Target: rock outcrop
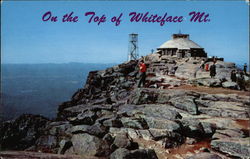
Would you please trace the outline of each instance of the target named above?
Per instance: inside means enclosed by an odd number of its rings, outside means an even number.
[[[222,92],[228,88],[237,89],[237,84],[231,82],[228,75],[235,66],[231,63],[218,62],[218,73],[214,79],[209,78],[209,73],[199,69],[199,63],[202,58],[192,59],[185,58],[179,59],[152,54],[145,57],[148,68],[145,88],[137,88],[136,84],[139,77],[137,65],[138,61],[131,61],[100,71],[94,71],[90,72],[84,88],[80,89],[73,95],[71,100],[63,103],[59,107],[56,121],[50,121],[42,117],[30,116],[21,117],[13,122],[3,123],[0,128],[2,149],[10,149],[49,152],[68,155],[88,156],[94,158],[128,159],[132,158],[141,159],[187,158],[194,159],[203,156],[202,158],[249,158],[250,149],[249,140],[249,116],[248,107],[250,103],[246,93],[238,91],[234,94]],[[225,87],[221,93],[211,93],[212,87]],[[186,85],[201,89],[196,91],[177,87]]]

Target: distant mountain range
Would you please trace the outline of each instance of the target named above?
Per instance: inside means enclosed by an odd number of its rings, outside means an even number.
[[[97,70],[101,70],[116,64],[94,64],[72,63],[67,63],[65,64],[2,64],[1,93],[1,116],[2,120],[6,120],[13,119],[24,113],[40,114],[47,117],[51,118],[55,117],[57,110],[59,104],[70,99],[72,95],[77,89],[82,88],[88,75],[89,71]]]

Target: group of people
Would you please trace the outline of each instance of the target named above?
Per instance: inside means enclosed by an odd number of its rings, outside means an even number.
[[[244,74],[247,75],[247,65],[245,62],[244,66],[243,71],[237,72],[234,70],[232,70],[231,74],[231,78],[232,82],[236,82],[239,86],[241,91],[242,90],[245,90],[245,86],[244,82],[245,82],[244,78]],[[138,87],[144,86],[145,84],[146,78],[146,74],[147,68],[146,64],[145,64],[143,59],[142,59],[139,64],[140,79],[138,85]],[[205,69],[207,72],[209,69],[211,78],[214,78],[216,75],[216,60],[213,60],[213,64],[209,67],[209,65],[207,64],[205,65],[206,62],[203,59],[201,62],[200,68]]]
[[[210,71],[210,74],[211,78],[214,78],[216,74],[216,66],[215,63],[216,65],[216,60],[213,60],[213,63],[210,67],[209,69],[209,64],[206,64],[206,61],[202,60],[201,63],[200,68],[207,71]]]
[[[244,71],[245,72],[241,71],[237,71],[236,73],[236,70],[232,70],[231,73],[231,80],[232,82],[236,82],[238,85],[241,91],[242,90],[246,90],[245,85],[244,72],[246,76],[246,72]]]

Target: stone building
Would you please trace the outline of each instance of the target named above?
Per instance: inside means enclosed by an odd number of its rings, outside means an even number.
[[[203,48],[191,40],[189,38],[189,34],[173,34],[172,37],[172,39],[167,41],[164,43],[158,48],[157,47],[158,52],[162,55],[166,55],[178,57],[182,58],[187,57],[207,57],[207,53],[203,50],[205,49]]]

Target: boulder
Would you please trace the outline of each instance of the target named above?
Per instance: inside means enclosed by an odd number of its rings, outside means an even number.
[[[118,127],[119,128],[123,126],[122,122],[118,119],[114,118],[110,118],[112,119],[105,120],[103,123],[104,126],[109,127]]]
[[[149,63],[156,62],[160,62],[161,58],[160,60],[160,54],[156,53],[152,53],[154,54],[151,54],[145,57],[145,62],[151,62]]]
[[[212,87],[220,87],[221,85],[221,81],[220,79],[207,77],[208,78],[199,78],[187,81],[190,83],[190,84],[203,86]]]
[[[235,82],[231,82],[227,81],[222,83],[222,87],[227,88],[233,89],[237,89],[238,87],[237,83]]]
[[[170,131],[175,131],[175,132],[180,130],[180,125],[177,123],[173,121],[169,120],[158,119],[150,117],[149,118],[145,118],[145,119],[147,123],[149,128],[162,129],[164,129]]]
[[[67,140],[61,140],[59,144],[60,147],[58,151],[58,154],[64,154],[66,151],[67,150],[73,146],[71,141]]]
[[[87,133],[98,137],[103,137],[107,132],[105,127],[99,123],[97,123],[88,127],[87,128]]]
[[[182,126],[183,131],[181,133],[185,136],[195,138],[200,138],[204,137],[205,133],[203,129],[203,127],[200,121],[195,119],[183,119],[185,120],[181,120]]]
[[[113,152],[110,156],[110,159],[127,159],[127,156],[129,156],[130,151],[124,148],[119,148]]]
[[[113,145],[114,145],[119,148],[130,148],[132,145],[132,141],[128,138],[127,134],[120,134],[116,135],[116,136],[114,140]]]
[[[87,131],[90,126],[88,125],[75,125],[77,126],[73,126],[70,130],[70,131],[72,134],[83,133],[87,132]]]
[[[75,117],[69,118],[69,121],[74,125],[81,125],[83,124],[90,125],[94,124],[95,120],[97,116],[96,116],[95,112],[88,110],[88,111],[78,114],[77,117]]]
[[[189,157],[184,158],[186,159],[223,159],[221,157],[215,154],[206,152],[201,152],[199,153],[198,153]]]
[[[145,140],[152,140],[153,138],[153,137],[150,132],[149,130],[139,130],[137,131],[140,136]]]
[[[36,150],[39,150],[43,152],[53,152],[53,149],[57,147],[58,147],[57,139],[56,136],[48,135],[45,136],[44,134],[43,136],[39,137],[38,140],[37,139],[35,146],[36,144]]]
[[[245,159],[249,158],[250,150],[250,146],[249,142],[250,138],[249,137],[247,138],[227,138],[215,140],[212,140],[211,145],[212,148],[223,153],[225,153],[235,157],[237,157]]]
[[[143,119],[137,118],[139,119],[127,117],[123,117],[120,119],[124,127],[129,128],[137,129],[141,129],[148,128],[147,125]]]
[[[135,104],[137,105],[142,104],[146,104],[155,103],[155,102],[157,99],[157,97],[159,93],[149,90],[149,89],[138,88],[134,90],[132,94],[132,98],[129,100],[129,104]]]
[[[209,137],[210,137],[215,133],[216,129],[216,125],[208,122],[201,122],[201,124],[203,128],[204,136]]]
[[[172,104],[173,105],[177,108],[183,110],[184,110],[193,115],[197,115],[198,113],[198,108],[195,102],[194,101],[195,98],[191,96],[186,96],[184,97],[180,97],[172,98],[170,101]]]
[[[203,103],[204,105],[205,103],[207,107],[199,107],[199,111],[204,114],[208,114],[210,116],[215,116],[219,117],[219,116],[223,117],[240,118],[248,118],[249,116],[247,112],[243,103],[233,102],[218,101],[216,102]]]
[[[197,65],[189,63],[184,63],[180,65],[179,65],[176,71],[175,72],[175,76],[179,78],[190,79],[190,78],[194,78],[195,76],[196,69],[197,70],[199,69],[199,65]]]
[[[158,159],[158,158],[154,150],[152,149],[139,149],[135,150],[129,152],[131,153],[129,153],[127,158],[125,159]]]
[[[107,143],[106,143],[102,140],[94,136],[85,133],[83,134],[77,134],[73,135],[71,140],[73,147],[72,145],[72,150],[73,154],[86,155],[90,155],[90,156],[94,155],[98,156],[102,156],[108,153],[109,151],[109,147]]]
[[[234,130],[227,129],[223,130],[216,130],[216,131],[212,137],[214,139],[229,138],[231,137],[236,138],[238,137],[243,138],[248,136],[249,135],[245,135],[245,133],[241,130],[236,130],[238,129]]]
[[[58,136],[62,136],[68,134],[70,134],[70,130],[72,126],[68,121],[55,121],[57,122],[52,122],[46,126],[46,128],[49,132],[50,135]]]
[[[123,114],[125,113],[130,116],[143,117],[150,117],[166,119],[171,120],[178,119],[182,118],[182,117],[179,112],[175,110],[175,108],[168,104],[156,104],[138,105],[132,105],[128,104],[126,105],[121,106],[123,107],[119,107],[118,115],[119,114]]]
[[[107,142],[109,145],[113,143],[114,139],[110,134],[106,134],[103,138],[103,140]]]

